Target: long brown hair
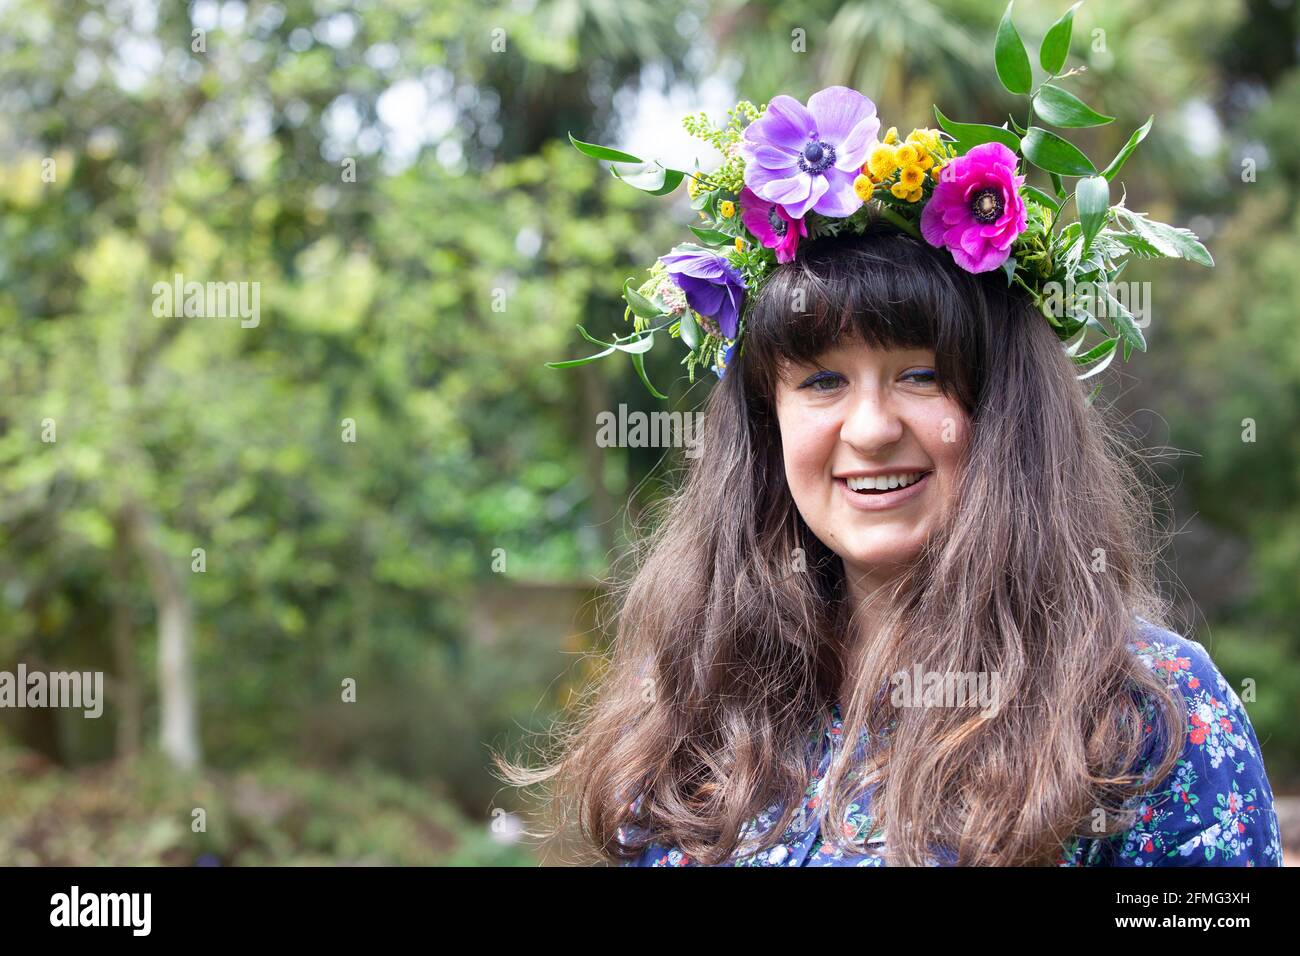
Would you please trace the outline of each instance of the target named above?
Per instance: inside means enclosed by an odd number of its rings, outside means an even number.
[[[583,839],[609,860],[627,859],[651,842],[677,847],[702,863],[723,863],[737,851],[745,822],[777,802],[785,813],[748,852],[774,845],[796,812],[817,758],[821,729],[840,686],[856,688],[843,707],[845,741],[872,740],[865,763],[846,746],[830,766],[820,807],[823,838],[856,853],[841,833],[849,803],[871,781],[873,825],[888,829],[887,861],[917,866],[942,846],[962,865],[1051,864],[1073,836],[1097,837],[1129,826],[1125,798],[1168,773],[1177,759],[1184,717],[1181,700],[1131,652],[1138,616],[1161,626],[1167,606],[1153,586],[1160,529],[1132,456],[1100,408],[1085,403],[1086,390],[1042,314],[998,272],[972,276],[946,254],[881,223],[864,233],[807,242],[769,277],[748,316],[743,350],[707,398],[701,454],[686,461],[680,488],[665,500],[660,522],[641,542],[615,596],[618,627],[603,670],[557,733],[552,756],[535,770],[496,758],[504,779],[519,786],[549,782],[549,798],[574,820]],[[971,426],[955,500],[920,555],[878,599],[878,627],[858,639],[857,611],[848,607],[842,562],[805,526],[786,484],[773,393],[783,361],[811,359],[840,342],[855,340],[875,348],[933,348],[939,385],[968,412]],[[926,673],[998,674],[1000,706],[991,715],[968,707],[895,707],[881,688],[917,665]],[[1144,706],[1153,706],[1161,747],[1144,755]],[[854,674],[844,674],[849,634],[865,643]]]

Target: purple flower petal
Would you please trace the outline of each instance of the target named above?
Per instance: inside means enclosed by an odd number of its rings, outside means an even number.
[[[814,207],[828,191],[830,184],[825,176],[810,176],[806,175],[801,178],[808,186],[809,190],[806,197],[798,201],[778,200],[794,218],[802,219],[809,209]]]
[[[864,164],[871,150],[878,142],[877,136],[880,126],[880,120],[873,116],[859,122],[842,143],[836,144],[837,156],[835,167],[842,171],[856,173]]]
[[[761,142],[777,146],[783,146],[796,151],[801,150],[808,137],[817,128],[814,120],[805,107],[792,97],[782,94],[770,100],[766,112],[746,128],[744,138],[754,142]]]
[[[862,206],[863,201],[853,189],[853,182],[856,178],[856,173],[845,172],[838,169],[828,169],[823,177],[827,184],[827,191],[812,208],[819,214],[834,218],[844,218],[851,215]]]
[[[833,144],[837,149],[850,139],[850,135],[861,121],[876,116],[876,107],[872,101],[857,91],[843,86],[832,86],[814,93],[808,100],[808,110],[816,124],[816,128],[822,140]]]

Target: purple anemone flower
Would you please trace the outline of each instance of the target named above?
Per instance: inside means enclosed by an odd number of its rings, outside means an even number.
[[[724,339],[735,339],[745,295],[745,285],[739,270],[718,253],[689,244],[681,244],[669,255],[660,257],[673,281],[682,289],[691,308],[703,318],[711,319]]]
[[[806,108],[789,95],[778,95],[769,102],[766,112],[745,129],[739,148],[746,162],[744,182],[760,199],[779,204],[795,219],[802,219],[809,209],[828,217],[843,218],[853,214],[863,203],[852,185],[876,140],[880,125],[874,103],[859,92],[843,86],[831,86],[812,95]]]
[[[920,227],[923,236],[932,246],[948,248],[957,264],[971,273],[987,272],[1002,266],[1009,256],[1013,242],[1026,229],[1027,215],[1024,202],[1018,193],[1026,178],[1016,175],[1017,157],[1006,145],[994,142],[975,146],[964,155],[953,160],[944,169],[930,199],[922,212]]]
[[[766,247],[774,249],[778,264],[793,260],[800,238],[807,238],[808,232],[804,219],[792,217],[781,205],[761,199],[748,187],[744,187],[739,196],[742,221],[748,230]]]

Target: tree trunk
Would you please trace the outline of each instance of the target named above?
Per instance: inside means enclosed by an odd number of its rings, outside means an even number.
[[[166,553],[159,540],[156,520],[135,501],[126,506],[132,539],[146,569],[158,619],[158,650],[160,713],[160,743],[163,754],[179,770],[192,770],[199,766],[201,759],[192,650],[193,642],[193,611],[187,593],[172,556]]]
[[[140,684],[133,637],[135,624],[131,603],[131,531],[128,517],[123,508],[114,517],[114,549],[112,561],[114,585],[114,599],[112,623],[112,647],[115,665],[113,688],[116,710],[115,749],[118,760],[130,763],[138,756],[142,737],[142,708]]]

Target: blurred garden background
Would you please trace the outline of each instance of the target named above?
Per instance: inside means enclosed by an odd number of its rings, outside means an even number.
[[[672,454],[595,445],[598,410],[661,408],[619,361],[556,373],[542,363],[587,353],[573,327],[622,332],[620,286],[680,240],[693,217],[683,188],[673,205],[626,187],[570,146],[566,135],[706,169],[719,157],[681,131],[681,117],[702,109],[719,123],[733,102],[849,84],[877,102],[886,127],[934,126],[932,103],[962,120],[1001,123],[1011,102],[994,77],[991,42],[1003,7],[983,0],[527,0],[497,4],[456,0],[0,0],[0,670],[103,670],[107,703],[100,719],[57,708],[0,710],[0,864],[537,863],[521,801],[489,772],[489,746],[516,756],[527,732],[545,729],[592,671],[585,653],[601,646],[592,601],[643,511],[671,481]],[[1075,14],[1073,90],[1119,120],[1075,140],[1107,157],[1154,111],[1155,128],[1122,176],[1132,206],[1197,231],[1218,267],[1135,262],[1126,277],[1153,282],[1152,352],[1104,374],[1104,392],[1143,446],[1170,449],[1152,476],[1168,490],[1177,534],[1164,577],[1187,623],[1235,686],[1255,680],[1251,712],[1277,796],[1300,792],[1300,336],[1295,328],[1300,297],[1300,9],[1291,0],[1090,0]],[[260,320],[156,316],[153,286],[174,278],[259,284]],[[703,397],[663,347],[648,362],[650,377],[684,410]],[[1017,0],[1016,21],[1031,51],[1067,2]]]

